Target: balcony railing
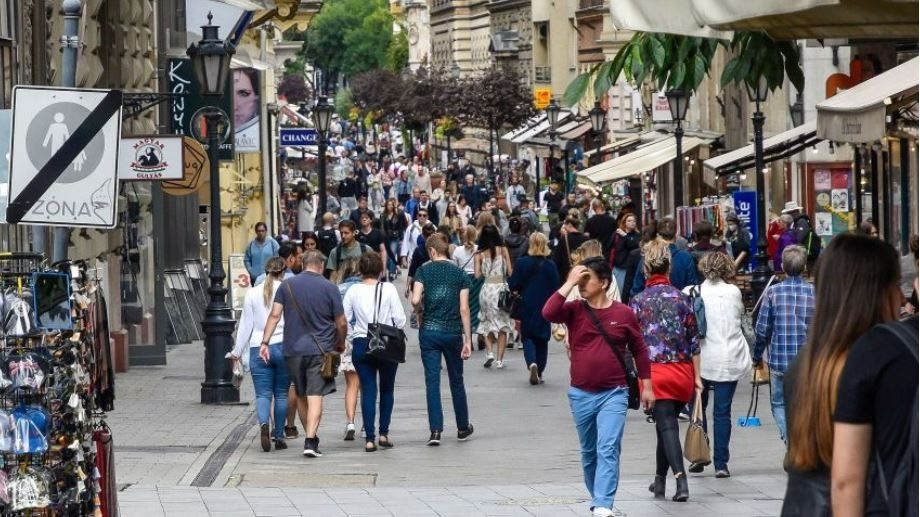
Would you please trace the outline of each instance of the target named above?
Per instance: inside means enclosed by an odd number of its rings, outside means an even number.
[[[599,8],[604,7],[608,0],[579,0],[579,9],[582,10],[588,9]]]
[[[538,66],[534,68],[534,81],[540,83],[547,83],[551,82],[552,75],[551,72],[551,67],[545,66]]]

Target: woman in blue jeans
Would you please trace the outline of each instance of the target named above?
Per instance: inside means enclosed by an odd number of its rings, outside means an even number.
[[[368,323],[380,323],[394,326],[401,329],[405,327],[406,317],[396,287],[391,283],[378,282],[383,267],[378,253],[370,251],[363,253],[358,266],[362,280],[347,291],[343,300],[344,313],[349,323],[349,337],[352,343],[352,360],[360,380],[361,406],[366,441],[365,452],[375,452],[378,446],[392,449],[393,443],[389,438],[389,428],[394,402],[394,391],[397,363],[380,360],[367,354]],[[375,422],[378,391],[379,395],[379,440],[375,443],[376,433]]]
[[[261,359],[259,353],[265,325],[271,310],[276,291],[281,285],[286,266],[284,259],[276,256],[268,260],[265,267],[266,279],[260,287],[250,289],[246,295],[241,316],[237,330],[236,345],[230,356],[235,361],[241,361],[249,366],[255,390],[257,415],[260,423],[260,439],[263,450],[268,453],[274,440],[275,450],[286,449],[284,430],[287,408],[288,391],[290,384],[288,372],[282,352],[283,320],[278,323],[268,345],[268,361]],[[269,419],[272,412],[272,400],[274,396],[274,429],[270,428]]]
[[[469,300],[469,281],[467,275],[449,257],[449,245],[443,235],[435,233],[424,242],[431,259],[416,272],[411,301],[422,320],[419,336],[420,347],[426,382],[426,394],[430,434],[427,444],[431,446],[440,446],[443,427],[443,416],[440,393],[440,376],[442,356],[446,365],[458,431],[458,440],[463,441],[469,438],[473,432],[473,427],[470,423],[465,389],[463,381],[463,361],[471,356],[471,334]]]
[[[541,311],[546,302],[559,285],[558,273],[554,262],[547,257],[551,254],[549,249],[546,236],[538,231],[530,235],[527,255],[519,258],[514,265],[513,273],[508,280],[508,289],[522,293],[520,320],[525,362],[528,368],[530,385],[542,384],[548,353],[548,343],[550,336],[550,324],[542,315]]]
[[[635,315],[626,305],[608,298],[606,292],[612,280],[612,270],[604,258],[593,257],[572,268],[565,283],[547,301],[542,312],[544,318],[553,323],[565,324],[569,330],[569,341],[571,353],[569,401],[580,443],[582,464],[586,486],[591,497],[591,509],[594,516],[608,517],[615,515],[613,509],[619,478],[619,458],[626,417],[628,391],[625,371],[612,347],[616,346],[624,356],[627,350],[632,353],[642,383],[641,398],[646,409],[651,409],[655,402],[650,374],[650,359]],[[584,300],[566,301],[566,297],[577,286]],[[606,333],[600,333],[599,323]]]

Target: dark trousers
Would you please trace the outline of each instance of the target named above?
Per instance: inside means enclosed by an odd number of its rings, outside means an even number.
[[[377,398],[379,391],[380,435],[388,436],[394,402],[394,394],[395,380],[398,364],[393,362],[380,360],[367,354],[367,338],[354,338],[352,344],[352,353],[353,363],[360,379],[361,403],[362,418],[367,442],[373,442],[376,436],[375,427]]]
[[[428,411],[429,427],[431,431],[443,431],[443,415],[440,391],[441,368],[442,356],[446,365],[455,417],[458,430],[469,428],[469,418],[466,394],[463,379],[463,362],[461,358],[462,342],[463,335],[422,329],[419,333],[420,350],[425,374],[427,407]]]
[[[544,371],[547,363],[548,351],[548,342],[547,340],[525,335],[524,334],[523,338],[525,364],[529,367],[530,364],[536,364],[538,368],[538,374],[542,377]]]
[[[656,476],[666,476],[669,469],[675,474],[681,473],[685,474],[679,433],[678,418],[679,411],[687,403],[671,400],[657,400],[654,405],[653,414],[655,419],[657,439],[656,460]]]
[[[703,415],[703,427],[708,431],[706,413],[709,401],[709,390],[712,389],[714,396],[713,418],[714,424],[713,435],[713,463],[716,470],[727,469],[727,464],[729,460],[729,446],[731,435],[731,405],[738,381],[729,382],[703,381],[704,389],[702,393]]]

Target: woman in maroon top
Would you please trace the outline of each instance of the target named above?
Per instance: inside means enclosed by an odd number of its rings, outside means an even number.
[[[612,280],[612,271],[607,261],[600,256],[586,260],[572,269],[562,287],[549,298],[542,311],[544,318],[553,323],[565,324],[569,330],[569,341],[571,351],[569,401],[580,442],[582,463],[586,486],[592,498],[592,511],[594,516],[611,516],[618,483],[620,446],[626,419],[628,391],[624,370],[611,346],[618,346],[623,353],[628,348],[635,359],[639,377],[643,383],[642,400],[646,409],[651,409],[655,402],[650,375],[650,360],[636,317],[625,304],[607,299],[606,292]],[[577,285],[583,300],[566,302],[566,297]],[[599,330],[592,317],[592,311],[613,343],[609,342]]]

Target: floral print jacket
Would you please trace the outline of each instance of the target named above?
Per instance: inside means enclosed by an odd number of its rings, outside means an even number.
[[[653,363],[673,363],[690,362],[693,355],[700,354],[700,342],[696,318],[689,298],[670,284],[665,275],[654,275],[648,280],[645,290],[631,298],[629,305],[636,315]]]

